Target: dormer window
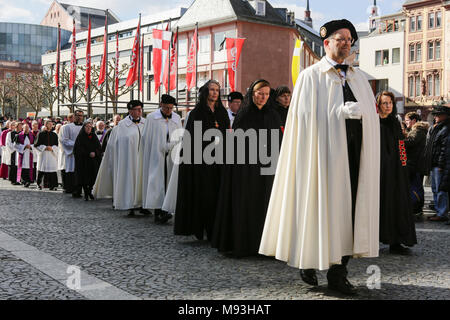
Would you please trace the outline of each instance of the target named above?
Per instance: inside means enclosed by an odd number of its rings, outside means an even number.
[[[265,16],[266,14],[266,1],[264,0],[249,0],[250,5],[255,9],[256,13],[256,15],[261,16]]]

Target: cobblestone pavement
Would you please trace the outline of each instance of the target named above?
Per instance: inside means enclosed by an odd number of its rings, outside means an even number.
[[[86,201],[74,198],[61,192],[39,191],[33,186],[28,190],[1,180],[0,185],[0,231],[66,264],[80,267],[82,271],[113,286],[130,295],[143,299],[220,299],[247,300],[349,299],[327,290],[326,272],[318,273],[320,286],[312,289],[301,281],[298,270],[287,266],[284,262],[265,257],[234,259],[223,256],[205,242],[197,241],[192,237],[174,237],[172,223],[163,226],[154,224],[152,217],[138,216],[130,219],[125,212],[113,211],[109,200]],[[421,222],[416,224],[419,244],[412,249],[413,255],[408,257],[389,254],[386,246],[381,245],[380,258],[352,260],[349,265],[349,280],[359,288],[359,295],[351,299],[450,299],[450,227],[440,223]],[[0,249],[0,299],[85,299],[86,296],[68,288],[62,281],[58,281],[16,256],[12,250]],[[381,273],[381,289],[367,289],[367,283],[374,274],[366,272],[371,265],[377,266]]]

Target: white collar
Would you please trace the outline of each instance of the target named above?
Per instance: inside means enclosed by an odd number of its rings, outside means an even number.
[[[340,63],[338,63],[332,59],[327,56],[325,56],[325,58],[333,67],[339,64]]]

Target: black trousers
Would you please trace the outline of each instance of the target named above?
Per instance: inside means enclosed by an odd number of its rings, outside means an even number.
[[[31,179],[30,173],[30,169],[23,169],[22,167],[21,178],[21,183],[32,183],[33,181]]]
[[[8,178],[11,183],[13,183],[17,182],[17,166],[13,165],[10,165],[9,168]]]
[[[38,175],[37,182],[38,185],[41,185],[42,181],[43,178],[45,177],[47,181],[48,185],[48,188],[56,188],[58,185],[57,177],[57,173],[55,172],[44,172],[38,171]]]
[[[72,193],[74,192],[75,182],[74,180],[75,178],[74,172],[65,172],[64,186],[66,193]]]

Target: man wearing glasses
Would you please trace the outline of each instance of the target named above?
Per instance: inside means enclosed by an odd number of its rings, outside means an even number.
[[[143,133],[142,143],[143,159],[143,183],[142,190],[143,208],[148,209],[153,209],[155,216],[155,222],[159,224],[165,223],[172,218],[171,214],[165,211],[161,210],[166,193],[168,184],[174,164],[171,156],[171,152],[176,143],[172,137],[175,131],[182,128],[181,119],[179,115],[173,112],[174,106],[177,106],[176,99],[169,95],[164,94],[161,98],[160,109],[152,113],[147,117]]]
[[[291,266],[299,268],[302,280],[311,285],[318,286],[316,270],[327,270],[328,288],[350,296],[356,294],[356,289],[347,279],[347,267],[350,257],[378,257],[379,247],[380,129],[373,93],[365,76],[358,70],[346,64],[352,45],[359,39],[352,23],[346,20],[335,20],[325,24],[320,31],[327,55],[318,63],[303,71],[300,75],[294,90],[283,141],[259,253],[285,261]]]
[[[113,198],[113,205],[115,210],[129,210],[129,215],[134,217],[134,210],[141,209],[142,200],[142,180],[139,175],[141,164],[141,142],[145,121],[142,116],[143,110],[143,102],[136,100],[132,100],[127,105],[129,114],[113,128],[108,143],[97,177],[94,187],[94,197],[99,198]],[[142,209],[140,213],[148,213]]]

